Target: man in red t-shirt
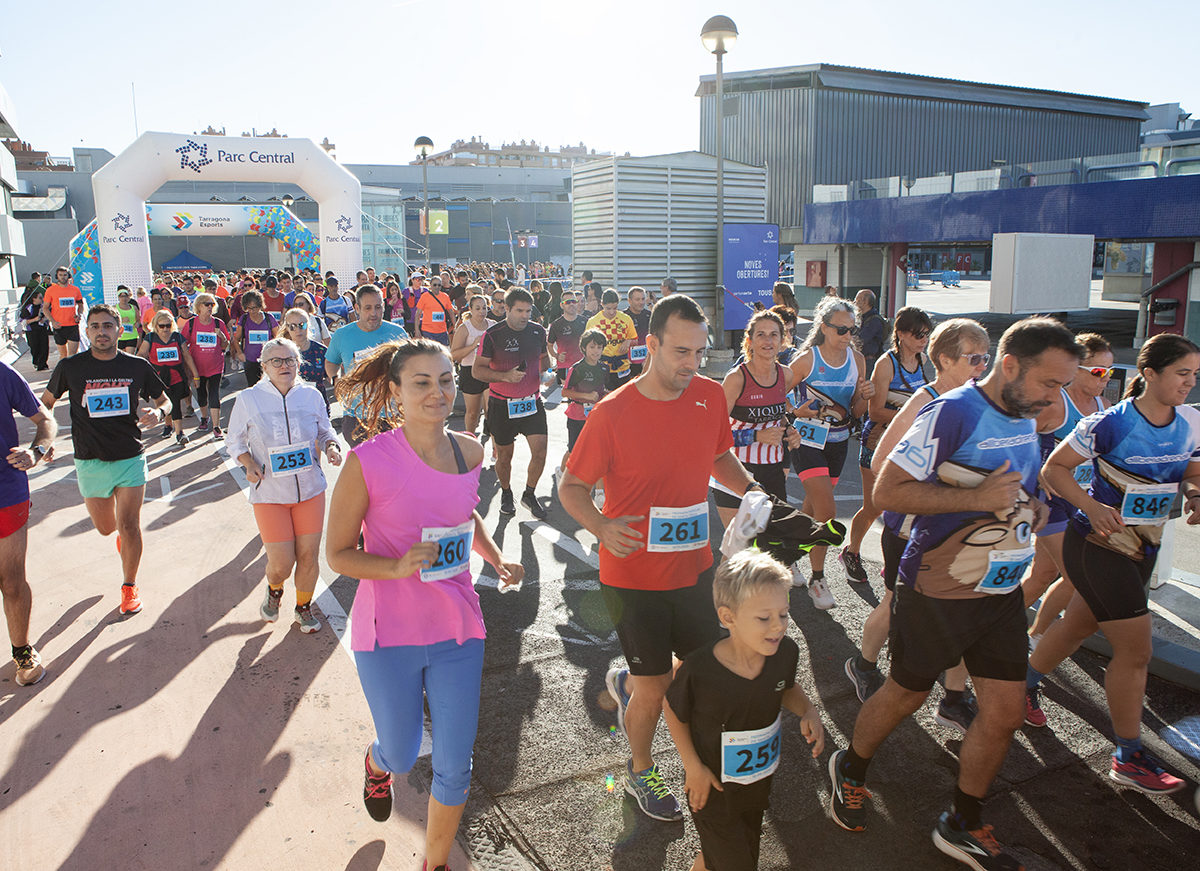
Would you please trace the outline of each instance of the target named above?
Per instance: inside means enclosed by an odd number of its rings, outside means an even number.
[[[285,297],[278,289],[278,280],[275,275],[268,275],[263,281],[263,310],[279,321],[285,309]]]
[[[78,350],[80,340],[78,327],[84,302],[82,294],[78,287],[70,283],[70,271],[64,267],[59,267],[55,273],[55,282],[44,293],[43,312],[53,325],[53,331],[60,359],[74,355]]]
[[[605,682],[618,705],[618,719],[632,747],[626,786],[646,815],[671,821],[682,817],[678,803],[666,788],[651,755],[651,744],[672,674],[672,654],[681,658],[720,637],[712,595],[712,564],[707,493],[710,474],[736,494],[758,486],[732,453],[733,442],[722,385],[697,374],[707,340],[707,320],[698,303],[679,293],[655,307],[646,341],[650,356],[642,377],[621,387],[594,406],[570,456],[559,487],[560,500],[570,515],[600,541],[599,570],[602,596],[616,628],[629,668],[610,670]],[[661,451],[648,444],[646,433],[686,433]],[[595,508],[590,490],[603,478],[606,500],[602,514]]]

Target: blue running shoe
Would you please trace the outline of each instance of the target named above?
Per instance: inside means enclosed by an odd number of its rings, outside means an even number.
[[[835,823],[847,831],[860,832],[865,830],[866,812],[865,801],[870,795],[864,784],[843,776],[840,771],[840,763],[846,751],[841,750],[831,755],[829,763],[829,773],[831,780],[831,790],[830,807],[831,815]]]
[[[621,732],[628,738],[625,728],[625,714],[632,694],[626,688],[629,673],[628,669],[612,668],[607,672],[605,681],[608,692],[617,705],[617,723]]]
[[[940,816],[932,835],[933,841],[938,850],[977,871],[1024,871],[1024,866],[1012,856],[1006,853],[994,836],[992,826],[984,825],[973,831],[956,826],[954,815],[946,811]]]
[[[671,791],[662,778],[655,764],[642,772],[633,772],[631,759],[627,765],[626,792],[633,796],[643,813],[651,818],[666,821],[677,821],[683,818],[682,810]]]

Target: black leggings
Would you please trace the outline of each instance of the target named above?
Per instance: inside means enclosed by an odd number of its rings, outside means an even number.
[[[198,405],[202,408],[211,408],[220,409],[220,385],[222,373],[208,376],[200,376],[196,389]]]
[[[190,392],[185,381],[168,387],[167,394],[171,400],[171,421],[178,421],[182,420],[182,405],[183,401],[190,398]]]

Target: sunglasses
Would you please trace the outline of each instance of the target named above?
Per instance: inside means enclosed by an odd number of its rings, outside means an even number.
[[[1086,367],[1081,365],[1078,368],[1089,373],[1095,377],[1107,380],[1112,378],[1114,373],[1114,368],[1096,367]]]
[[[838,336],[843,336],[848,333],[852,336],[857,336],[859,333],[859,328],[856,326],[838,326],[826,323],[824,326],[828,327],[836,332]]]
[[[305,329],[307,325],[303,323],[286,322],[285,326],[290,329]]]
[[[962,354],[961,357],[967,359],[970,366],[974,367],[982,365],[986,366],[990,362],[991,356],[987,353],[973,353],[971,354]]]
[[[913,337],[917,340],[921,340],[925,339],[930,335],[931,331],[927,329],[923,329],[912,333]]]
[[[213,308],[215,304],[210,302],[205,302],[198,304],[202,307],[209,308]]]

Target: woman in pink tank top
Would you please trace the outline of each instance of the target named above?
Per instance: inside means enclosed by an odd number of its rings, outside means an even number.
[[[444,427],[455,400],[453,364],[445,347],[428,339],[385,343],[336,386],[341,401],[360,400],[371,438],[353,449],[331,497],[326,557],[332,570],[360,580],[351,614],[351,645],[377,733],[365,756],[364,804],[377,821],[387,820],[392,808],[392,773],[406,773],[417,759],[423,730],[423,698],[427,698],[432,722],[433,776],[426,835],[426,868],[444,869],[467,798],[478,715],[485,628],[468,561],[473,550],[496,568],[501,592],[519,587],[524,573],[521,564],[506,562],[475,509],[483,449],[471,435],[449,433]],[[401,426],[384,432],[377,431],[383,410],[398,405]]]

